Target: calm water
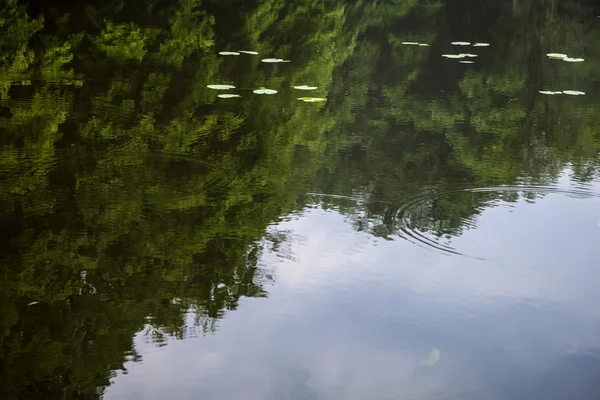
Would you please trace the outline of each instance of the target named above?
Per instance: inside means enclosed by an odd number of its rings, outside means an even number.
[[[186,399],[295,400],[431,399],[594,400],[600,399],[600,8],[591,1],[478,0],[379,1],[369,0],[262,0],[26,1],[3,0],[0,13],[0,399]]]

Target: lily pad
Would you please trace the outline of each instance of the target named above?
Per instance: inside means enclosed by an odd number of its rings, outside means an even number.
[[[539,91],[539,93],[549,95],[553,95],[556,93],[553,91]],[[563,92],[558,92],[561,93]]]
[[[294,89],[303,90],[314,90],[318,89],[318,87],[314,87],[305,85],[301,85],[299,86],[293,86]]]
[[[441,355],[439,349],[435,346],[426,357],[420,362],[420,366],[427,367],[437,364],[440,359]]]
[[[462,53],[458,55],[462,57],[463,58],[465,57],[474,58],[479,56],[476,54]]]
[[[576,95],[574,96],[581,95],[585,95],[585,92],[578,91],[572,90],[566,90],[561,92],[568,95]]]
[[[558,59],[564,59],[569,57],[565,54],[561,53],[549,53],[545,55],[549,56],[547,57]]]
[[[251,55],[258,55],[259,53],[255,51],[246,51],[240,50],[237,52]]]
[[[472,64],[475,62],[466,60],[462,60],[460,61],[459,62],[459,63],[468,64]]]
[[[403,45],[419,45],[419,43],[417,42],[410,42],[406,41],[408,42],[402,42]]]
[[[424,43],[419,43],[418,45],[422,47],[428,47],[431,45]]]
[[[214,84],[210,84],[212,85],[207,85],[208,88],[216,90],[226,90],[235,89],[235,86],[230,85]]]
[[[241,97],[240,95],[236,94],[219,94],[218,97],[221,98],[226,99],[233,98],[237,98]]]
[[[463,58],[463,55],[457,54],[444,54],[441,56],[446,58],[453,59],[458,59]]]
[[[326,100],[326,98],[307,97],[301,97],[296,99],[302,101],[311,103],[318,102],[325,102]]]
[[[269,89],[262,87],[261,88],[254,90],[253,93],[263,95],[263,94],[268,95],[270,95],[278,93],[278,91],[277,90]]]
[[[268,58],[266,59],[262,59],[261,61],[265,63],[286,63],[291,61],[289,60],[285,60],[277,58]]]
[[[482,42],[478,42],[473,44],[474,47],[486,47],[491,46],[489,45],[491,44]]]
[[[568,62],[582,62],[585,60],[582,58],[575,58],[567,57],[562,59],[562,60]]]
[[[450,43],[453,45],[464,46],[468,46],[472,44],[469,42],[459,41],[454,42]]]
[[[238,52],[226,51],[222,51],[218,54],[225,56],[238,56],[241,54]]]

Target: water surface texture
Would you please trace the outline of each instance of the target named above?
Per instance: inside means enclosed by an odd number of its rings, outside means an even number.
[[[297,0],[216,0],[28,1],[3,0],[0,7],[0,392],[1,399],[412,400],[600,400],[600,10],[593,1],[476,0]]]

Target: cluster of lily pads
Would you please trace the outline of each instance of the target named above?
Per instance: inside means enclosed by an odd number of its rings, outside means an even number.
[[[580,95],[585,95],[585,92],[573,90],[555,91],[549,91],[541,90],[543,91],[539,91],[539,93],[549,95],[558,95],[562,94],[573,95],[577,96]]]
[[[479,56],[477,54],[465,53],[460,53],[458,54],[442,54],[442,58],[443,57],[450,59],[458,59],[459,63],[466,64],[472,64],[475,62],[466,58],[475,58]],[[457,46],[465,46],[482,47],[486,47],[491,45],[489,43],[477,42],[475,43],[458,41],[457,42],[453,42],[450,44]]]
[[[424,47],[428,47],[431,45],[424,43],[415,42],[405,41],[407,42],[402,42],[403,45],[410,45]]]
[[[278,93],[278,91],[274,89],[270,89],[263,87],[252,90],[254,94],[263,95],[270,95]],[[212,84],[206,86],[210,89],[217,90],[232,90],[237,88],[232,85],[224,84]],[[306,102],[323,102],[327,100],[324,98],[310,97],[300,97],[296,99],[298,100]],[[297,86],[293,86],[293,89],[309,91],[319,89],[315,86],[302,85]],[[233,93],[222,93],[217,96],[224,99],[235,98],[243,97],[241,95]]]
[[[547,56],[551,59],[557,60],[561,60],[567,62],[582,62],[585,60],[582,58],[578,58],[570,57],[566,54],[560,53],[548,53]],[[585,92],[574,90],[553,91],[545,90],[540,90],[539,93],[547,95],[558,95],[563,94],[570,95],[574,96],[585,95]]]
[[[219,52],[220,55],[225,56],[238,56],[242,54],[255,55],[259,55],[259,53],[255,51],[239,50],[237,51],[223,51]],[[286,63],[291,62],[290,60],[286,60],[278,58],[266,58],[261,60],[262,62],[267,63]]]
[[[237,51],[222,51],[218,53],[223,56],[239,56],[240,54],[257,55],[260,54],[255,51],[239,50]],[[223,91],[236,89],[235,86],[227,84],[211,84],[206,86],[210,89]],[[253,94],[264,95],[270,95],[278,93],[278,91],[274,89],[269,89],[264,87],[260,87],[253,90]],[[314,102],[325,102],[326,98],[312,97],[300,97],[296,100],[313,103]],[[266,58],[261,60],[264,63],[287,63],[292,61],[278,58]],[[217,96],[223,99],[238,98],[243,97],[239,94],[231,93],[221,93]],[[300,85],[291,87],[294,89],[308,91],[319,89],[315,86]]]
[[[566,54],[560,53],[548,53],[547,56],[551,59],[560,60],[568,62],[582,62],[585,60],[582,58],[578,58],[570,57]]]

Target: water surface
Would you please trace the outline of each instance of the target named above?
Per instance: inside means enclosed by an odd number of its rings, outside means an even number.
[[[600,397],[600,272],[600,152],[599,11],[592,2],[474,1],[199,1],[49,2],[4,0],[0,16],[0,383],[6,399],[393,399],[596,399]]]

